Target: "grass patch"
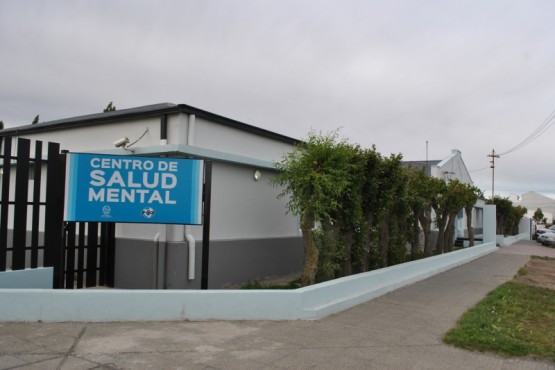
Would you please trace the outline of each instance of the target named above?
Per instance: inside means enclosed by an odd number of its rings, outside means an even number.
[[[554,261],[555,259],[554,257],[542,256],[531,256],[531,259],[536,259],[550,261]]]
[[[517,272],[518,275],[520,276],[524,276],[528,274],[528,270],[524,267],[521,267]]]
[[[511,356],[523,356],[530,355],[549,359],[555,362],[555,292],[548,289],[531,286],[520,282],[511,281],[502,285],[488,294],[484,299],[462,316],[456,327],[447,332],[443,338],[445,342],[470,350],[491,351]]]
[[[274,284],[272,283],[268,284],[264,284],[259,281],[250,281],[242,285],[241,284],[241,289],[297,289],[301,287],[301,282],[300,278],[289,282],[285,284]]]

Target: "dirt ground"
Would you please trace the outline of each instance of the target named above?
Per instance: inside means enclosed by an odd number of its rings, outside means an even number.
[[[515,276],[515,280],[521,281],[532,285],[547,288],[555,291],[555,258],[551,259],[547,259],[531,258],[529,262],[524,267],[526,274],[518,274]]]

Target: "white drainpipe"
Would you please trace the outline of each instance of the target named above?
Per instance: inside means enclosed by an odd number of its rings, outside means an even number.
[[[195,240],[191,232],[191,227],[187,224],[184,231],[185,235],[188,245],[188,280],[195,280],[195,257],[196,251]],[[191,114],[190,113],[188,122],[187,143],[188,147],[194,144],[195,115]]]
[[[188,259],[189,263],[188,268],[188,279],[190,280],[194,280],[195,278],[195,240],[191,233],[190,232],[190,226],[186,225],[185,228],[185,237],[187,241],[188,245]]]

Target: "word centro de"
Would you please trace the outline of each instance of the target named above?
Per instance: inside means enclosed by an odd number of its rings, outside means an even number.
[[[177,184],[177,178],[175,174],[164,172],[143,172],[137,173],[133,171],[126,172],[126,176],[122,175],[120,171],[115,171],[109,175],[103,170],[97,169],[90,172],[90,176],[88,198],[88,202],[139,203],[143,203],[150,204],[154,203],[163,204],[176,204],[175,200],[171,198],[171,189],[175,188]]]

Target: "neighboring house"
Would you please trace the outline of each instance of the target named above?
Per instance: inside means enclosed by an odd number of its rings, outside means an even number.
[[[463,183],[472,184],[473,182],[462,158],[461,152],[457,149],[453,149],[450,155],[441,160],[415,161],[405,161],[403,162],[405,166],[411,166],[414,168],[425,168],[428,175],[446,180],[450,180],[457,179]]]
[[[286,200],[276,198],[281,190],[271,185],[270,180],[275,174],[274,163],[281,160],[284,154],[291,151],[297,140],[186,105],[165,103],[105,113],[94,114],[0,130],[0,135],[61,143],[62,149],[72,152],[82,152],[110,154],[201,158],[213,161],[210,250],[209,288],[220,288],[234,283],[276,275],[298,272],[302,269],[303,246],[297,218],[286,213]],[[202,226],[135,224],[116,224],[115,286],[119,288],[142,288],[192,289],[200,287],[202,239]],[[134,152],[114,147],[114,142],[126,136],[132,142],[140,138],[131,148]],[[189,267],[189,245],[194,245],[196,250],[194,263]]]
[[[456,179],[463,183],[470,184],[474,184],[462,158],[461,152],[457,149],[453,149],[450,155],[441,160],[409,161],[403,161],[404,165],[419,169],[423,168],[428,175],[448,181]],[[482,209],[485,204],[484,200],[478,200],[476,207],[474,209],[472,217],[472,224],[477,236],[483,232],[483,213]],[[462,238],[468,237],[466,217],[464,210],[460,211],[455,224],[455,229],[456,233],[455,237]]]
[[[541,209],[546,219],[548,224],[553,223],[553,216],[555,213],[555,199],[545,196],[536,192],[531,191],[523,194],[515,200],[516,199],[511,199],[513,204],[522,206],[527,208],[527,213],[526,217],[533,218],[534,214],[539,207]]]

